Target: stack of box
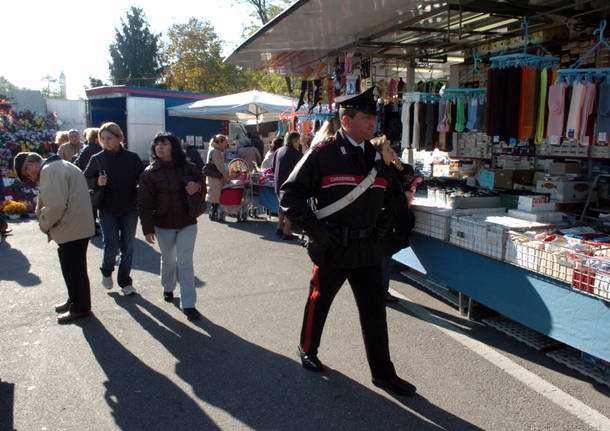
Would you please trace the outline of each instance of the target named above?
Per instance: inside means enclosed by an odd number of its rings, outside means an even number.
[[[517,209],[511,209],[507,212],[510,216],[525,220],[548,224],[560,223],[566,215],[561,212],[555,211],[555,202],[549,202],[549,197],[545,195],[534,195],[532,196],[519,196],[519,199]]]
[[[585,202],[589,191],[589,182],[585,181],[578,181],[572,180],[566,177],[553,177],[550,179],[539,179],[536,183],[536,192],[550,194],[550,200],[563,203]]]

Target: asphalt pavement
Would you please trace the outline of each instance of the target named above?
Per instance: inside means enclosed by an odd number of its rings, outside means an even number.
[[[101,236],[93,239],[88,248],[88,263],[94,315],[71,325],[57,325],[53,305],[66,299],[55,243],[47,243],[35,220],[11,222],[13,233],[0,244],[0,380],[0,430],[245,430],[599,430],[610,429],[610,389],[557,363],[538,352],[482,324],[462,318],[453,307],[408,282],[396,267],[390,286],[401,299],[400,303],[387,309],[391,352],[398,374],[418,386],[418,395],[412,398],[395,397],[372,385],[365,355],[355,303],[348,285],[343,286],[332,306],[323,335],[319,356],[329,370],[318,374],[302,369],[296,351],[312,266],[303,247],[275,236],[275,219],[239,223],[229,218],[226,223],[212,223],[205,215],[200,218],[195,253],[195,269],[199,309],[204,318],[190,323],[179,309],[178,299],[173,304],[163,301],[159,277],[159,248],[146,243],[138,226],[132,275],[139,296],[122,297],[117,287],[107,292],[100,284]]]

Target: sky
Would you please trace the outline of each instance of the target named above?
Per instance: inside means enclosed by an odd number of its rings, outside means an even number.
[[[0,9],[4,42],[0,51],[0,75],[16,86],[39,90],[45,85],[41,79],[47,75],[58,79],[61,72],[66,76],[67,99],[85,98],[84,87],[89,85],[89,75],[109,83],[108,63],[110,59],[109,47],[115,38],[115,31],[131,6],[142,8],[153,33],[163,33],[163,38],[171,25],[177,23],[186,23],[190,17],[209,20],[221,40],[225,41],[223,55],[229,55],[243,40],[242,27],[252,22],[250,15],[255,9],[249,5],[237,4],[232,0],[141,0],[132,2],[121,0],[104,0],[96,2],[63,0],[43,1],[3,0]]]

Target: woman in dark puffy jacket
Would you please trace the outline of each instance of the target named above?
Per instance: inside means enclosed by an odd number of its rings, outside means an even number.
[[[84,172],[90,189],[96,190],[103,187],[103,197],[99,209],[99,218],[102,231],[104,245],[102,263],[100,269],[102,273],[102,286],[110,290],[113,286],[112,273],[114,269],[117,255],[120,251],[117,280],[123,294],[127,296],[136,294],[130,275],[133,253],[133,245],[137,224],[137,213],[136,202],[138,179],[144,167],[138,155],[125,149],[123,145],[123,132],[117,124],[108,121],[100,127],[98,136],[103,150],[92,156]]]
[[[182,310],[189,320],[196,320],[200,315],[195,307],[196,293],[194,282],[193,254],[197,230],[197,218],[189,215],[188,208],[187,195],[202,194],[202,200],[205,200],[205,185],[201,170],[194,164],[187,161],[178,138],[170,132],[159,132],[152,141],[150,153],[151,162],[141,175],[138,193],[138,207],[142,228],[147,242],[153,244],[157,238],[161,252],[161,281],[164,299],[169,302],[173,302],[173,292],[178,281],[180,285],[180,293]]]

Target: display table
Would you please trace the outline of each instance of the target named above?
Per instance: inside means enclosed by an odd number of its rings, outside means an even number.
[[[265,210],[268,215],[272,213],[277,215],[279,212],[279,203],[273,185],[262,185],[258,184],[259,192],[259,203]]]
[[[428,279],[443,286],[450,287],[470,297],[480,303],[534,330],[575,348],[610,362],[610,302],[575,289],[568,284],[522,268],[463,249],[447,242],[413,232],[410,237],[411,248],[402,250],[393,256],[394,260],[425,274]]]

